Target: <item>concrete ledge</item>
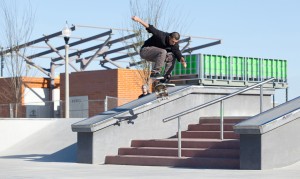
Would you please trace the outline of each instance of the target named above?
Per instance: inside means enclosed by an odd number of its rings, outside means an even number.
[[[71,131],[71,124],[77,122],[83,118],[58,118],[49,120],[44,118],[39,118],[30,119],[26,119],[12,119],[0,120],[0,137],[1,145],[0,158],[14,158],[22,158],[25,160],[35,161],[52,162],[76,162],[76,146],[77,137],[75,133]]]
[[[1,118],[0,121],[0,139],[1,143],[0,148],[0,152],[1,152],[9,148],[28,137],[50,125],[55,120],[42,119],[44,120],[33,119],[35,120],[27,119],[20,119],[22,120],[17,119],[5,118]]]
[[[294,163],[300,160],[300,137],[299,133],[300,123],[300,96],[288,102],[246,120],[235,125],[234,128],[235,132],[240,134],[240,169],[269,169],[286,166]]]
[[[262,113],[254,116],[246,120],[235,125],[234,128],[235,132],[241,134],[263,134],[294,120],[299,117],[300,105],[300,97],[298,97],[283,104],[269,110],[265,111]]]
[[[157,100],[154,94],[149,95],[140,99],[133,101],[122,106],[104,112],[98,115],[91,117],[79,122],[72,125],[72,131],[77,132],[93,132],[114,124],[115,124],[119,118],[125,119],[129,119],[137,116],[136,111],[147,111],[172,102],[177,99],[184,97],[190,94],[200,94],[208,96],[212,95],[208,98],[215,99],[224,95],[230,94],[242,88],[230,87],[215,87],[193,86],[177,86],[179,87],[170,88],[168,89],[170,95],[168,100]],[[267,97],[264,101],[264,105],[267,109],[271,108],[270,96],[274,94],[274,89],[264,89],[264,96]],[[257,108],[258,102],[252,103],[257,105],[250,107],[250,111],[245,114],[238,114],[235,116],[250,116],[254,115],[258,113]],[[259,100],[259,89],[254,89],[237,96],[249,95],[255,97]],[[238,110],[233,110],[234,112],[226,110],[225,116],[226,115],[232,116],[232,113],[235,113]],[[198,105],[210,100],[198,101]],[[251,109],[255,108],[255,110]],[[225,101],[231,101],[230,100]]]
[[[230,88],[195,86],[177,86],[179,87],[169,88],[169,100],[158,100],[153,94],[129,103],[76,123],[72,125],[72,130],[76,132],[78,141],[77,160],[80,163],[92,163],[96,164],[103,163],[106,155],[117,155],[119,147],[129,147],[132,139],[151,139],[168,138],[175,135],[177,131],[177,120],[172,120],[168,122],[163,121],[165,118],[213,100],[241,89],[239,88]],[[255,89],[246,93],[236,96],[225,101],[224,106],[224,116],[253,116],[259,112],[259,89]],[[199,118],[202,117],[216,116],[220,115],[220,104],[215,104],[211,106],[191,113],[181,118],[181,126],[182,130],[186,130],[189,124],[194,124],[199,123]],[[264,93],[264,107],[269,109],[272,105],[270,102],[274,90],[266,90]]]

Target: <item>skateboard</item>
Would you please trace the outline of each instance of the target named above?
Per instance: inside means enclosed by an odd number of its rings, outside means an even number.
[[[168,99],[168,93],[167,88],[170,87],[175,87],[175,84],[163,83],[159,83],[155,86],[155,90],[156,96],[157,98]]]
[[[167,88],[170,87],[175,87],[175,84],[168,83],[164,83],[160,82],[161,78],[159,79],[154,79],[153,85],[154,83],[155,87],[154,88],[156,96],[159,99],[168,99],[168,93]]]

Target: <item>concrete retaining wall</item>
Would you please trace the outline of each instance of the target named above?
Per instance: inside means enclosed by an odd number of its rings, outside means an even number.
[[[30,136],[43,129],[53,122],[53,120],[49,120],[23,119],[20,120],[16,119],[11,119],[7,118],[7,119],[3,120],[5,119],[0,120],[0,139],[1,143],[0,148],[0,152],[5,150],[20,142]]]
[[[173,120],[168,122],[163,122],[163,119],[170,116],[207,102],[238,90],[237,88],[205,87],[201,86],[179,86],[181,87],[169,88],[170,95],[168,100],[157,100],[154,94],[150,95],[127,104],[72,125],[73,131],[77,132],[78,140],[77,162],[82,163],[92,163],[96,164],[103,163],[106,155],[116,155],[119,147],[129,147],[132,139],[145,139],[168,138],[175,135],[177,131],[177,120]],[[225,116],[252,116],[259,113],[259,90],[252,90],[244,94],[239,95],[225,101]],[[186,130],[188,125],[194,123],[199,123],[199,118],[207,116],[219,116],[220,112],[220,104],[216,104],[202,110],[193,112],[181,118],[181,122],[182,130]],[[271,96],[274,90],[264,91],[264,108],[267,109],[271,108]],[[116,125],[117,120],[121,120],[120,125]]]
[[[0,148],[1,146],[0,154],[1,158],[11,158],[22,157],[27,159],[25,160],[40,161],[65,162],[76,162],[76,143],[77,139],[75,133],[71,131],[71,124],[79,121],[84,119],[73,118],[71,119],[58,118],[60,119],[35,119],[37,118],[32,119],[0,119]]]
[[[240,168],[243,169],[259,170],[277,168],[287,166],[300,160],[300,131],[299,133],[300,125],[300,97],[295,99],[267,111],[259,115],[253,117],[234,126],[235,132],[240,133]]]

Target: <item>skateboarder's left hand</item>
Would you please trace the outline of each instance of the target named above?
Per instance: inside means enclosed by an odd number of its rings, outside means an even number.
[[[181,63],[184,67],[185,69],[187,66],[185,59],[182,57],[180,60]]]

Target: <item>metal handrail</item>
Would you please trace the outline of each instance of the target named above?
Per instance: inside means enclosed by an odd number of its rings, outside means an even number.
[[[264,81],[251,86],[235,92],[225,96],[219,98],[206,103],[190,109],[185,111],[171,116],[164,119],[163,118],[163,122],[167,122],[176,118],[180,116],[183,116],[190,113],[195,111],[199,109],[201,109],[214,104],[222,101],[232,97],[236,95],[240,94],[254,88],[262,85],[269,82],[274,80],[276,78],[271,78],[269,79]]]
[[[263,95],[263,84],[270,82],[275,80],[275,78],[271,78],[269,79],[264,81],[248,87],[235,92],[230,94],[211,101],[195,107],[185,111],[171,116],[164,119],[163,118],[163,122],[167,122],[172,120],[176,118],[178,118],[178,157],[181,157],[181,127],[180,120],[181,122],[181,117],[185,115],[195,111],[209,106],[217,103],[220,102],[220,137],[222,141],[224,138],[224,130],[223,126],[224,118],[224,100],[225,100],[232,97],[252,89],[257,87],[260,86],[260,112],[264,111],[263,110],[262,106],[263,100],[262,101]]]

